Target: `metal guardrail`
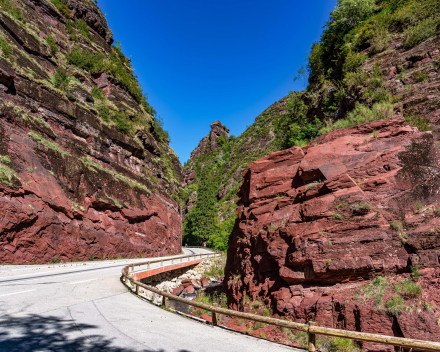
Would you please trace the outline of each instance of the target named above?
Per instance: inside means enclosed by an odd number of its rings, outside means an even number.
[[[404,338],[375,334],[322,327],[316,326],[314,322],[310,322],[306,324],[266,317],[212,306],[190,300],[173,295],[142,283],[130,277],[129,272],[131,266],[133,274],[135,266],[148,265],[148,269],[151,263],[156,263],[161,262],[163,266],[163,259],[154,261],[128,265],[122,269],[122,275],[125,282],[130,281],[135,285],[137,294],[139,294],[139,287],[143,288],[162,296],[162,305],[165,306],[167,298],[195,307],[212,312],[212,325],[217,325],[217,314],[221,314],[272,325],[289,329],[306,332],[308,337],[308,351],[316,351],[316,334],[334,337],[348,338],[352,340],[370,342],[400,347],[402,348],[415,349],[427,351],[440,351],[440,343],[427,341]],[[216,256],[223,253],[220,252],[184,256],[175,259],[190,258]]]

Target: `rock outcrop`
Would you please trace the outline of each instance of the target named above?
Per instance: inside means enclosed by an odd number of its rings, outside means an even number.
[[[0,9],[0,263],[46,263],[51,261],[86,260],[93,258],[107,258],[163,255],[181,253],[181,222],[180,209],[173,197],[179,191],[183,177],[180,163],[161,132],[132,72],[129,60],[123,56],[119,48],[110,46],[114,39],[104,17],[94,2],[66,0],[54,2],[57,7],[47,0],[15,0],[9,7]]]
[[[275,316],[286,316],[300,322],[312,320],[323,326],[435,341],[440,341],[439,311],[440,297],[440,240],[437,201],[439,201],[437,171],[431,173],[427,170],[438,170],[438,153],[432,138],[413,127],[407,126],[403,117],[389,120],[381,120],[346,129],[337,130],[317,138],[304,148],[295,147],[274,153],[252,163],[244,173],[244,179],[238,194],[237,220],[230,238],[225,276],[225,287],[232,309],[246,309],[246,295],[253,300],[263,300]],[[411,162],[428,168],[421,171],[417,180],[405,177],[407,170],[402,160],[402,154],[419,139],[426,148],[419,154],[427,157],[419,164],[413,153]],[[394,351],[393,348],[364,343],[364,351]],[[411,294],[405,291],[405,285],[421,286],[421,292]],[[418,275],[422,276],[418,283],[413,283],[410,275],[411,269]],[[395,295],[400,310],[392,310]]]
[[[218,138],[223,137],[227,143],[229,137],[229,130],[219,121],[215,121],[210,125],[211,129],[208,135],[201,140],[197,148],[192,151],[191,154],[190,159],[194,159],[203,154],[209,153],[211,151],[215,150],[219,147]]]

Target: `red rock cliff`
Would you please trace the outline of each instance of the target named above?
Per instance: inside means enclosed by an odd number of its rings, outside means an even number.
[[[431,156],[431,171],[438,167],[437,153],[433,141],[415,128],[406,126],[403,118],[378,121],[343,130],[337,130],[322,136],[303,149],[297,147],[273,153],[250,164],[245,172],[239,195],[236,224],[230,237],[225,280],[225,289],[233,309],[247,309],[247,295],[252,300],[261,299],[270,307],[274,316],[286,316],[299,323],[314,320],[321,326],[439,341],[440,331],[437,307],[440,303],[440,269],[439,265],[440,241],[437,201],[438,185],[436,170],[431,179],[424,170],[418,182],[412,183],[410,178],[405,178],[398,155],[411,145],[412,141],[427,140],[427,148],[419,155]],[[395,351],[391,348],[364,343],[364,351]],[[422,277],[418,283],[413,283],[410,275],[411,267],[418,268]],[[398,311],[392,310],[390,302],[396,295],[403,298]],[[406,285],[421,286],[421,291],[411,295],[402,288]]]
[[[181,219],[179,206],[172,198],[172,194],[177,192],[183,179],[180,162],[166,142],[157,138],[153,117],[140,96],[124,82],[118,81],[118,75],[135,86],[129,61],[112,46],[112,35],[101,12],[92,1],[57,1],[58,9],[50,1],[36,0],[11,1],[11,7],[0,11],[0,204],[0,263],[46,263],[52,260],[87,260],[92,257],[97,258],[148,256],[175,254],[181,252]],[[79,57],[67,64],[66,55],[79,48],[94,55],[106,65],[110,62],[126,71],[94,71]],[[67,88],[57,87],[54,78],[61,68],[65,69],[69,78]],[[101,97],[92,94],[92,88],[100,90]]]

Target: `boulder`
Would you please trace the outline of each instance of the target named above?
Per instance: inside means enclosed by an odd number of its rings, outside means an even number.
[[[191,294],[195,293],[195,289],[192,285],[188,285],[190,286],[185,287],[183,291],[182,290],[182,294]]]
[[[183,292],[184,288],[184,286],[180,286],[176,288],[171,292],[174,295],[178,296]]]
[[[206,287],[209,286],[209,282],[206,278],[202,277],[200,280],[200,283],[202,287]]]

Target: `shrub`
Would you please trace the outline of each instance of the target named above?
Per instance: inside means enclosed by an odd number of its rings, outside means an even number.
[[[332,352],[349,352],[356,351],[357,349],[353,343],[353,341],[349,339],[343,338],[335,337],[330,340],[330,344],[329,351]]]
[[[348,128],[365,123],[377,120],[386,119],[391,119],[393,116],[393,108],[391,104],[386,102],[375,103],[371,109],[359,103],[356,103],[355,109],[349,113],[347,117],[343,119],[338,120],[335,122],[330,122],[324,127],[320,129],[319,134],[324,134],[340,128]]]
[[[105,61],[105,56],[100,53],[92,53],[86,50],[82,50],[76,45],[66,56],[68,63],[82,69],[85,69],[93,73],[103,70],[105,66],[104,59]]]
[[[105,96],[102,90],[97,87],[98,86],[93,86],[91,92],[92,97],[97,100],[105,100]]]
[[[72,40],[77,41],[78,41],[76,31],[80,33],[83,37],[87,38],[89,41],[93,41],[94,39],[93,35],[89,32],[88,26],[86,22],[84,20],[75,18],[75,20],[74,21],[68,20],[66,22],[66,29],[68,33],[69,33]]]
[[[360,203],[358,204],[353,204],[351,207],[351,211],[355,213],[368,213],[372,208],[370,204],[366,203]]]
[[[372,41],[371,49],[371,53],[374,54],[379,53],[384,51],[388,48],[390,40],[389,41],[389,36],[388,32],[386,28],[377,28],[374,33]]]
[[[6,166],[12,162],[8,156],[0,156],[0,183],[3,183],[8,185],[12,187],[14,186],[13,181],[13,180],[16,176],[15,172],[8,166]]]
[[[61,14],[66,17],[71,18],[70,9],[63,3],[59,0],[50,0],[52,4],[56,7]]]
[[[438,18],[433,17],[429,17],[419,22],[416,26],[408,28],[405,32],[404,40],[403,44],[405,48],[411,48],[434,35],[439,21]]]
[[[266,317],[272,316],[271,315],[271,313],[269,308],[264,308],[262,312],[262,315]]]
[[[399,221],[394,221],[390,224],[390,228],[397,232],[399,232],[403,230],[403,224]]]
[[[398,295],[394,295],[392,299],[387,301],[386,304],[386,310],[388,314],[396,316],[400,315],[402,313],[405,306],[402,297]]]
[[[363,54],[352,52],[351,52],[346,56],[343,68],[343,69],[345,73],[350,72],[355,72],[358,68],[364,64],[367,59],[367,56]]]
[[[415,76],[416,83],[417,81],[418,83],[426,81],[428,78],[427,74],[420,70],[418,70]]]
[[[412,271],[411,277],[412,275],[413,280],[417,282],[418,281],[420,277],[419,270],[419,265],[417,264],[414,265],[416,266],[411,266],[411,273]]]
[[[436,217],[440,217],[440,208],[435,208],[434,211],[434,216]]]
[[[414,210],[417,212],[421,211],[423,209],[424,205],[418,200],[416,200],[413,205]]]
[[[343,218],[341,214],[337,213],[335,214],[333,214],[332,218],[336,220],[342,220]]]
[[[12,51],[12,47],[11,46],[6,39],[2,36],[0,36],[0,48],[6,58],[9,59],[11,58]]]
[[[337,210],[341,208],[345,207],[349,204],[345,203],[342,203],[344,204],[340,204],[336,206],[336,208]]]
[[[59,67],[56,71],[55,76],[54,74],[53,79],[54,87],[63,91],[67,91],[69,86],[70,81],[70,77],[69,77],[67,72],[65,68]]]
[[[422,289],[420,285],[417,285],[410,281],[404,281],[402,284],[402,288],[403,294],[412,298],[416,298],[420,296],[422,292]]]
[[[422,117],[418,115],[408,115],[406,116],[405,117],[406,121],[411,125],[418,128],[418,130],[422,132],[432,130],[432,126],[430,120],[426,118]]]
[[[46,38],[46,42],[51,51],[52,55],[56,55],[58,52],[58,46],[55,39],[52,35],[48,35]]]
[[[5,11],[9,13],[18,20],[25,23],[27,22],[25,18],[23,16],[20,8],[16,7],[10,0],[0,0],[0,8]]]

